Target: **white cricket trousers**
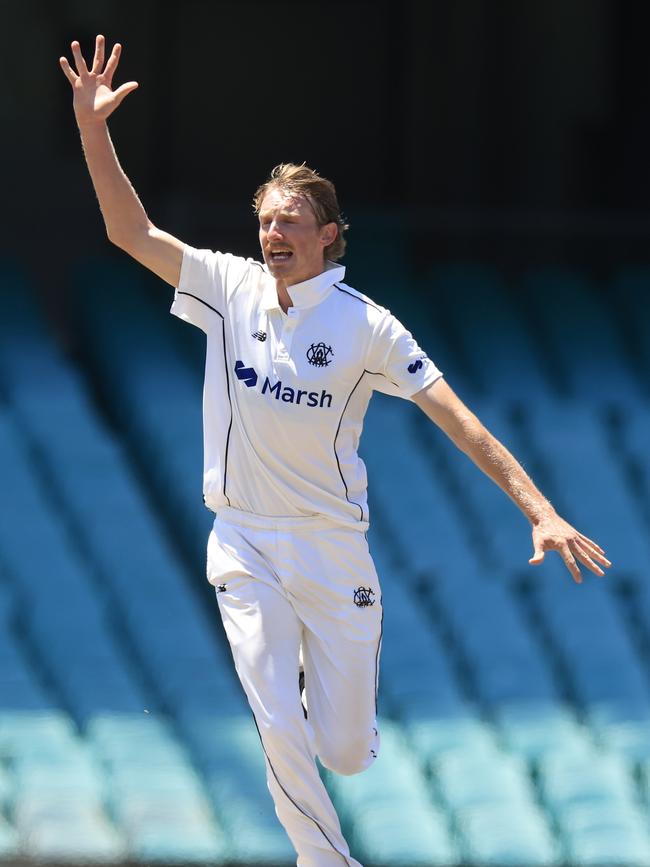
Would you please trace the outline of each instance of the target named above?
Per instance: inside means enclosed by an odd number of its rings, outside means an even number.
[[[336,812],[318,773],[315,756],[330,770],[347,775],[363,771],[374,762],[380,747],[376,716],[376,695],[382,628],[382,609],[379,582],[363,533],[339,527],[321,518],[287,519],[271,529],[255,526],[256,517],[231,509],[220,510],[208,543],[208,579],[215,585],[219,607],[237,671],[252,710],[266,759],[267,781],[278,816],[298,853],[297,867],[361,867],[350,855]],[[300,657],[304,666],[308,721],[304,715],[298,686]]]

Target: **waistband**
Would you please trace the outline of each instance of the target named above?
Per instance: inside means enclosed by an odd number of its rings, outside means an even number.
[[[308,532],[326,529],[346,529],[363,533],[369,528],[366,522],[355,524],[334,520],[322,515],[306,516],[263,516],[230,507],[221,507],[217,510],[215,521],[220,521],[237,526],[242,526],[265,530],[294,531],[303,531]]]

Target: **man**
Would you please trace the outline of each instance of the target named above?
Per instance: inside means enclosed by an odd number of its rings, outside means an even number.
[[[532,523],[533,565],[542,561],[546,550],[557,550],[576,581],[582,580],[576,560],[600,576],[610,564],[601,548],[561,519],[516,461],[459,400],[411,336],[390,313],[342,282],[345,269],[335,263],[345,251],[344,230],[333,185],[305,166],[280,165],[254,196],[264,263],[190,247],[153,225],[120,167],[105,122],[137,82],[111,88],[121,49],[117,44],[104,66],[104,38],[98,35],[92,67],[89,71],[76,41],[72,45],[76,73],[64,57],[59,61],[73,88],[75,112],[87,162],[111,241],[176,288],[172,312],[202,329],[208,335],[204,402],[205,502],[217,514],[208,545],[208,578],[214,586],[238,673],[252,709],[267,760],[268,782],[279,816],[297,850],[299,867],[359,866],[350,855],[332,805],[318,775],[315,759],[343,775],[359,772],[375,761],[379,746],[375,703],[382,616],[380,588],[364,536],[368,523],[365,470],[356,453],[364,414],[373,389],[412,400],[509,495]],[[305,671],[307,720],[296,684],[301,664]]]

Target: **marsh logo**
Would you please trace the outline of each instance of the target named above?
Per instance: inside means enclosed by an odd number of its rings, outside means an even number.
[[[238,379],[244,382],[247,387],[254,387],[258,381],[258,376],[253,367],[245,367],[243,362],[238,360],[235,365],[235,373]]]
[[[310,364],[317,367],[326,367],[332,362],[333,351],[331,346],[327,346],[323,341],[310,346],[306,354],[307,359]]]
[[[423,355],[416,359],[416,360],[409,364],[407,368],[409,373],[414,374],[419,370],[422,369],[425,364],[428,363],[428,359],[426,355]]]
[[[266,376],[261,388],[261,394],[286,403],[301,405],[313,408],[331,408],[333,395],[323,389],[320,392],[294,388],[283,384],[281,380],[273,382]],[[235,376],[249,388],[253,388],[258,384],[259,378],[256,370],[252,367],[246,367],[243,361],[237,360],[234,367]]]

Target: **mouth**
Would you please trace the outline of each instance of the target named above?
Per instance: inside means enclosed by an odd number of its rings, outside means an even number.
[[[269,251],[269,257],[270,261],[275,264],[283,263],[288,261],[292,258],[293,254],[291,250],[279,248]]]

